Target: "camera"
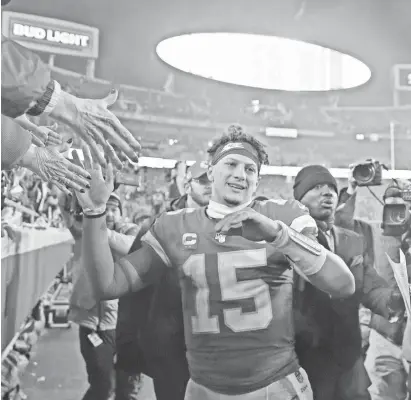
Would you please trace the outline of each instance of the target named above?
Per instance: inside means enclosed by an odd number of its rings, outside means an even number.
[[[409,202],[411,202],[411,187],[409,188],[400,190],[400,195],[403,200]]]
[[[397,186],[395,187],[389,187],[384,195],[384,199],[388,198],[396,199],[395,203],[388,204],[384,204],[383,211],[383,218],[382,223],[383,235],[388,236],[402,236],[404,233],[411,232],[411,186],[402,189]]]
[[[357,182],[358,186],[378,186],[382,184],[382,168],[385,166],[378,161],[369,159],[364,163],[360,163],[355,165],[352,172],[354,180]]]
[[[399,204],[385,204],[383,210],[383,220],[381,226],[384,236],[401,236],[408,231],[411,230],[411,213],[410,204],[407,203]]]

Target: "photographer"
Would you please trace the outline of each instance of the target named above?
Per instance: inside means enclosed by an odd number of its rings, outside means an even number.
[[[373,311],[388,318],[403,313],[404,305],[399,291],[390,288],[366,260],[363,243],[359,234],[334,226],[334,219],[338,195],[337,182],[326,168],[318,165],[309,165],[300,170],[295,179],[294,188],[294,198],[307,207],[318,226],[318,242],[342,258],[349,267],[355,277],[356,289],[355,294],[345,299],[333,299],[303,279],[296,277],[295,294],[294,298],[296,321],[296,350],[301,365],[307,372],[316,400],[364,400],[371,399],[368,392],[369,380],[363,364],[361,349],[361,335],[358,316],[360,303],[364,304]]]
[[[406,321],[405,316],[394,322],[373,313],[369,322],[370,333],[369,344],[365,365],[372,383],[369,389],[373,400],[405,400],[407,396],[406,389],[407,374],[401,352],[401,348]],[[385,251],[394,262],[399,262],[399,249],[403,248],[404,253],[407,247],[405,237],[409,235],[410,227],[404,228],[408,233],[403,234],[394,232],[387,236],[390,232],[385,231],[382,237],[379,230],[373,230],[372,226],[366,222],[354,218],[357,189],[358,183],[362,186],[367,186],[361,179],[357,182],[352,175],[348,188],[341,191],[336,216],[336,224],[355,231],[362,236],[367,244],[369,257],[375,261],[375,267],[380,276],[386,280],[390,287],[397,287],[392,268],[385,255]],[[388,187],[384,195],[384,220],[389,219],[389,207],[394,204],[403,205],[406,210],[406,203],[401,196],[402,191],[411,184],[407,181],[397,181]],[[393,215],[397,221],[400,214],[394,205]],[[381,184],[381,180],[377,179],[375,183],[371,179],[367,184],[376,185]],[[410,256],[408,252],[407,259],[408,273],[410,277]],[[380,256],[376,256],[374,249],[380,247]]]

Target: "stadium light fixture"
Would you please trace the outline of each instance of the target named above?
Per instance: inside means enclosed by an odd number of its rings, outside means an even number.
[[[369,81],[371,77],[371,70],[365,63],[354,57],[326,47],[302,41],[273,36],[238,33],[223,33],[196,33],[186,34],[165,39],[158,44],[156,50],[159,57],[166,63],[179,70],[205,78],[232,84],[257,88],[291,91],[323,91],[347,89],[357,87]]]

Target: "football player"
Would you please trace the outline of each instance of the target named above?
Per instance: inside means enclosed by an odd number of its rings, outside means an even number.
[[[269,162],[262,144],[235,126],[209,149],[211,161],[208,174],[212,187],[210,205],[197,209],[185,209],[166,213],[160,216],[143,238],[143,246],[138,250],[114,264],[110,255],[104,217],[106,202],[112,187],[112,168],[109,164],[105,182],[100,167],[96,162],[92,170],[91,161],[86,158],[86,168],[92,175],[91,190],[84,194],[77,193],[85,216],[83,243],[84,260],[94,284],[94,290],[104,299],[116,298],[132,291],[137,291],[156,281],[165,268],[177,268],[180,277],[187,356],[191,377],[186,390],[186,400],[245,399],[249,400],[266,399],[312,399],[312,392],[305,371],[300,368],[294,349],[292,302],[293,269],[298,270],[315,286],[335,297],[349,296],[354,293],[354,278],[345,263],[336,255],[328,251],[316,241],[317,227],[306,208],[294,200],[252,201],[253,195],[258,187],[261,165]]]

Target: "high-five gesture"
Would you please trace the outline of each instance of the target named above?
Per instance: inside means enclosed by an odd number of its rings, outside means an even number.
[[[105,167],[106,163],[104,156],[98,148],[98,144],[102,146],[104,152],[116,168],[122,169],[122,162],[112,149],[111,144],[126,155],[134,162],[138,162],[138,156],[141,146],[129,131],[125,128],[114,114],[107,109],[117,100],[118,93],[117,90],[112,90],[108,96],[102,99],[81,99],[73,96],[63,91],[60,100],[50,114],[51,117],[68,125],[89,147],[94,158],[101,165]]]
[[[109,162],[105,171],[105,176],[104,178],[102,168],[97,162],[93,162],[90,151],[87,147],[83,147],[84,163],[84,167],[91,176],[90,189],[84,193],[76,191],[76,195],[80,204],[85,214],[96,214],[104,212],[107,202],[114,187],[114,176],[112,164]],[[82,164],[77,151],[73,151],[73,161],[77,166],[82,167]]]

